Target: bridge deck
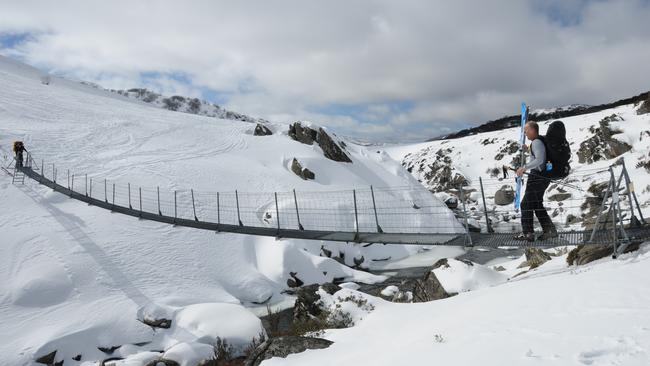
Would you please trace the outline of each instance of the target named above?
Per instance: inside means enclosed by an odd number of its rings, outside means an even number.
[[[327,231],[290,229],[267,226],[263,227],[227,224],[173,217],[162,214],[149,212],[113,204],[105,200],[101,200],[75,191],[61,185],[41,175],[29,167],[25,167],[21,169],[26,176],[54,190],[77,200],[118,213],[153,221],[205,230],[274,237],[361,243],[408,244],[433,245],[467,246],[502,247],[506,246],[519,247],[550,247],[566,245],[591,244],[611,244],[614,240],[614,235],[611,229],[598,230],[594,240],[590,242],[591,230],[559,232],[559,237],[545,241],[526,242],[514,240],[512,233],[470,233],[471,243],[466,233],[408,233]],[[650,224],[626,230],[631,241],[640,241],[650,239]]]

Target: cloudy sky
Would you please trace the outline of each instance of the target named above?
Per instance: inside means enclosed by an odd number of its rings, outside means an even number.
[[[397,1],[334,0],[184,1],[60,1],[0,0],[0,53],[62,76],[96,82],[108,88],[146,87],[168,95],[176,94],[200,97],[239,112],[276,121],[311,120],[327,126],[342,134],[378,141],[414,141],[429,138],[518,112],[520,101],[527,101],[534,109],[577,103],[598,104],[650,91],[650,0],[590,1],[585,0]]]

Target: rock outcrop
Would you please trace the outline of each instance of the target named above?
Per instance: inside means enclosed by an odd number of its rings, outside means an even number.
[[[614,114],[599,121],[599,127],[592,126],[589,131],[594,135],[581,143],[577,153],[580,164],[590,164],[597,161],[611,159],[619,156],[632,149],[631,145],[613,138],[613,136],[622,132],[622,131],[610,128],[610,123],[615,122],[622,121],[622,118]]]
[[[262,124],[258,123],[257,124],[254,130],[254,136],[266,136],[271,135],[273,134],[271,130],[266,126]]]
[[[352,161],[339,145],[331,138],[323,128],[315,130],[307,126],[303,126],[299,121],[289,126],[289,137],[299,142],[309,145],[313,145],[315,141],[323,151],[324,156],[333,161],[352,163]]]
[[[297,159],[294,158],[292,162],[291,167],[292,172],[293,172],[300,177],[305,180],[311,180],[315,179],[315,173],[306,168],[303,168],[301,164],[299,163]]]
[[[504,205],[508,205],[513,203],[515,194],[513,188],[509,185],[503,185],[500,189],[495,192],[494,198],[495,204],[503,206]]]
[[[309,349],[323,349],[328,347],[334,342],[324,339],[312,337],[290,336],[284,336],[282,337],[272,338],[264,342],[254,350],[248,358],[245,363],[246,366],[257,366],[263,361],[275,357],[286,358],[289,354],[299,353]]]

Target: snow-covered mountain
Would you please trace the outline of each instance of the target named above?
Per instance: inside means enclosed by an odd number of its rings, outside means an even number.
[[[83,204],[28,180],[25,185],[11,185],[11,177],[0,171],[0,340],[0,365],[37,365],[37,358],[51,356],[51,363],[88,366],[112,358],[115,366],[147,365],[160,359],[192,366],[213,358],[218,339],[225,339],[239,352],[264,331],[257,316],[266,314],[266,303],[277,309],[293,306],[294,297],[284,292],[295,275],[307,284],[339,280],[373,284],[385,278],[349,267],[359,261],[369,268],[398,268],[404,265],[431,266],[437,259],[463,254],[463,248],[436,248],[423,252],[419,246],[362,245],[288,240],[202,231],[132,218]],[[494,192],[513,180],[499,180],[499,169],[516,158],[517,127],[448,140],[397,146],[365,146],[308,122],[290,125],[263,123],[267,130],[257,131],[254,124],[207,115],[169,111],[161,102],[149,103],[129,93],[115,93],[57,77],[44,78],[40,71],[0,56],[0,162],[6,167],[11,161],[10,142],[21,139],[35,157],[57,165],[60,178],[68,171],[88,173],[91,178],[166,190],[270,192],[296,190],[300,192],[338,191],[362,186],[427,188],[437,192],[427,202],[444,216],[432,226],[459,225],[442,202],[452,203],[458,184],[465,184],[472,225],[486,229],[477,177],[482,176],[492,225],[499,231],[517,230],[517,221],[509,206],[496,205]],[[264,361],[263,365],[301,365],[366,363],[377,365],[446,363],[450,364],[647,364],[650,359],[650,313],[647,308],[650,252],[646,243],[638,252],[623,255],[616,261],[606,258],[586,266],[568,266],[565,250],[539,268],[521,265],[525,258],[503,258],[486,266],[451,260],[434,271],[444,291],[460,293],[452,298],[419,304],[395,304],[352,290],[354,283],[332,295],[318,290],[325,305],[349,312],[354,328],[327,330],[322,336],[336,343],[327,348]],[[609,164],[624,157],[644,214],[650,217],[650,101],[620,105],[593,113],[564,118],[574,155],[570,178],[548,190],[555,221],[567,227],[586,227],[601,196]],[[291,167],[294,159],[315,174],[313,180],[298,176]],[[190,112],[190,99],[176,110]],[[542,121],[542,134],[550,121]]]
[[[598,112],[563,118],[572,152],[571,166],[573,172],[564,180],[553,182],[547,191],[545,200],[558,227],[564,229],[591,228],[609,180],[608,167],[620,159],[624,160],[635,190],[644,217],[650,217],[650,112],[650,96],[646,100],[607,109]],[[514,173],[510,171],[507,178],[503,179],[503,166],[518,166],[520,126],[496,131],[480,133],[469,136],[410,145],[390,146],[385,149],[391,156],[402,161],[403,166],[419,181],[444,200],[455,194],[462,184],[468,192],[477,192],[470,195],[469,208],[476,223],[485,231],[486,223],[480,190],[479,176],[483,181],[487,209],[496,229],[507,231],[519,231],[515,214],[511,204],[497,204],[495,198],[497,191],[514,186]],[[627,195],[622,195],[625,219],[630,219]],[[547,127],[554,119],[539,120],[541,134],[545,134]]]
[[[263,303],[281,307],[292,305],[293,297],[283,294],[292,273],[307,284],[327,282],[337,279],[372,283],[384,278],[350,268],[356,260],[373,267],[375,259],[399,259],[420,251],[420,246],[368,246],[288,240],[201,231],[133,219],[75,201],[28,180],[25,185],[12,185],[10,176],[0,172],[0,331],[2,364],[15,365],[33,364],[35,359],[56,351],[55,360],[70,365],[90,364],[110,356],[148,361],[161,357],[181,359],[185,365],[212,355],[217,336],[241,349],[263,330],[254,312],[266,313]],[[107,180],[168,191],[173,190],[263,192],[302,192],[335,191],[360,187],[422,187],[400,164],[386,155],[341,139],[325,128],[303,122],[301,131],[319,136],[319,143],[303,143],[289,125],[265,124],[271,135],[255,135],[255,124],[171,111],[87,85],[55,77],[44,80],[41,71],[0,56],[0,154],[2,166],[10,165],[12,140],[22,140],[36,159],[55,164],[61,178],[68,169],[91,176],[95,181]],[[140,321],[149,318],[172,319],[171,328],[154,330]],[[308,181],[291,171],[294,158],[316,175]],[[431,206],[448,213],[446,206],[431,196]],[[97,349],[124,345],[112,353]],[[449,212],[447,226],[458,223]],[[446,223],[439,219],[431,225]]]
[[[110,92],[147,103],[151,105],[169,110],[223,119],[255,123],[268,123],[268,121],[232,111],[226,109],[216,104],[195,98],[191,98],[177,95],[167,97],[144,88],[133,88],[128,90],[119,90],[109,89]],[[87,84],[99,88],[101,87],[91,84]]]

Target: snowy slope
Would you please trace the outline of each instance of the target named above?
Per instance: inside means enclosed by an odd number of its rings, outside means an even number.
[[[558,257],[527,274],[498,285],[461,293],[453,297],[426,303],[408,304],[392,303],[348,289],[341,290],[333,295],[331,301],[342,303],[341,308],[351,309],[355,322],[354,328],[327,330],[324,337],[335,342],[329,348],[290,355],[285,359],[275,358],[262,362],[263,366],[282,365],[426,365],[430,364],[451,365],[615,365],[640,366],[650,364],[650,284],[644,280],[650,273],[650,243],[646,243],[639,252],[622,255],[617,261],[607,258],[581,267],[566,267],[566,255]],[[365,298],[375,311],[366,312],[351,303],[338,300],[352,297]],[[474,274],[476,279],[488,279],[486,274]],[[521,258],[512,263],[522,263]]]
[[[567,138],[572,148],[571,173],[568,178],[550,186],[546,193],[545,205],[552,214],[557,226],[564,228],[584,228],[593,214],[587,200],[594,195],[595,190],[589,190],[592,185],[607,183],[609,176],[608,167],[623,157],[635,187],[635,191],[645,218],[650,217],[650,114],[636,114],[640,106],[631,104],[601,111],[562,119],[567,129]],[[461,138],[406,145],[388,146],[385,151],[404,165],[417,179],[443,199],[448,197],[451,189],[458,188],[457,184],[448,184],[449,181],[458,182],[466,181],[466,190],[480,192],[479,176],[483,179],[487,207],[496,228],[507,231],[519,231],[518,220],[506,222],[509,218],[516,217],[511,205],[501,206],[495,204],[494,198],[495,192],[505,185],[514,186],[514,172],[509,172],[509,178],[502,179],[502,166],[515,166],[514,160],[519,153],[517,149],[520,127],[483,133]],[[470,196],[469,209],[484,230],[485,222],[480,194]],[[594,139],[603,121],[608,121],[608,128],[604,135],[611,134],[607,143],[601,139]],[[631,149],[621,154],[605,154],[604,150],[611,149],[615,152],[620,142],[627,145]],[[541,134],[545,134],[551,121],[539,121]],[[624,195],[622,207],[629,212],[628,198]],[[567,198],[561,196],[567,193],[571,195]],[[554,195],[559,201],[550,200]]]
[[[350,265],[355,257],[400,259],[418,251],[419,247],[351,245],[265,238],[201,231],[138,220],[77,202],[29,181],[23,186],[12,186],[10,177],[2,173],[0,180],[0,292],[0,353],[7,364],[31,364],[36,357],[57,350],[56,359],[74,365],[109,357],[96,348],[123,345],[114,355],[146,359],[161,355],[150,350],[166,350],[173,357],[201,358],[218,336],[241,348],[262,331],[259,321],[252,313],[259,302],[281,305],[292,300],[281,293],[292,270],[306,283],[331,281],[336,277],[361,282],[375,282],[383,278],[354,270],[320,254],[322,245],[336,254],[341,251]],[[287,135],[288,125],[272,125],[274,136],[252,136],[254,125],[163,110],[82,84],[53,77],[49,85],[43,85],[39,71],[0,56],[0,156],[4,167],[11,158],[10,147],[12,140],[22,140],[37,159],[56,164],[61,178],[66,170],[86,173],[97,182],[105,179],[135,186],[210,192],[240,190],[250,192],[341,190],[355,187],[420,186],[395,160],[357,145],[347,143],[352,165],[325,159],[320,148],[293,141]],[[304,181],[291,172],[289,165],[294,156],[317,174],[315,181]],[[164,317],[172,320],[172,329],[154,331],[137,320],[145,317]],[[431,206],[448,213],[443,204],[431,197]],[[450,212],[440,225],[457,225]],[[71,359],[81,353],[81,362]]]

